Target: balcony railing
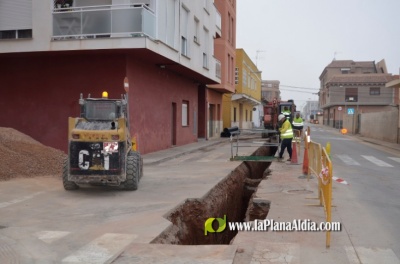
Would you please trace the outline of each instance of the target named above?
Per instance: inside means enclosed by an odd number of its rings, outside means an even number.
[[[53,40],[72,39],[78,39],[108,37],[140,37],[147,36],[156,40],[156,18],[153,12],[144,4],[134,5],[108,5],[96,6],[74,7],[62,7],[53,9]]]

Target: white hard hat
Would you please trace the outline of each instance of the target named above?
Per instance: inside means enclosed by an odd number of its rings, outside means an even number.
[[[278,121],[280,121],[284,119],[285,117],[285,115],[284,114],[280,114],[278,117]]]

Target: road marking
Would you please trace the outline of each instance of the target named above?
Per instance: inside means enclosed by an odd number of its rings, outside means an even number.
[[[333,176],[332,179],[337,182],[339,183],[348,185],[349,183],[345,180],[344,179]]]
[[[0,203],[0,208],[4,208],[11,205],[25,201],[31,199],[36,196],[44,192],[38,192],[31,195],[27,196],[26,196],[11,200],[12,201],[4,202]]]
[[[393,167],[393,166],[387,163],[372,156],[368,156],[362,155],[361,156],[378,166],[383,167]]]
[[[38,238],[39,239],[49,244],[63,237],[64,237],[71,233],[70,232],[60,231],[39,231],[41,232],[36,232],[35,234]]]
[[[350,156],[344,154],[342,155],[336,155],[340,160],[348,165],[355,165],[359,166],[360,165],[357,161],[353,160]]]
[[[392,250],[392,249],[373,248],[357,247],[356,248],[350,247],[345,247],[348,259],[351,264],[356,263],[366,263],[364,264],[373,263],[398,264],[400,263],[400,261]]]
[[[388,157],[388,158],[400,163],[400,158],[394,157]]]
[[[64,263],[75,263],[98,264],[109,263],[115,258],[137,237],[137,235],[127,234],[122,234],[108,233],[97,238],[81,248],[74,254],[68,256],[61,261]]]

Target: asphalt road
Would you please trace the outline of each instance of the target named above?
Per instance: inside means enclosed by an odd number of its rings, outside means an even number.
[[[357,137],[342,135],[336,130],[320,126],[311,125],[311,140],[325,146],[328,141],[331,145],[331,157],[334,165],[333,170],[333,175],[347,181],[350,185],[334,184],[333,195],[333,204],[338,206],[334,208],[334,212],[344,224],[344,228],[357,252],[366,255],[371,248],[381,256],[379,263],[400,263],[400,230],[399,226],[400,212],[400,152],[395,150],[362,141]],[[360,256],[354,255],[354,260]],[[370,259],[371,263],[377,263]]]

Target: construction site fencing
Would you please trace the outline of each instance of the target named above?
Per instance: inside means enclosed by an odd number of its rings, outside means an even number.
[[[239,150],[242,148],[267,147],[274,147],[279,148],[279,135],[276,130],[260,129],[233,129],[229,129],[231,136],[230,134],[231,152],[231,161],[251,161],[270,162],[275,159],[274,155],[276,151],[272,151],[272,155],[268,156],[239,155]],[[263,138],[262,134],[267,134],[272,136],[267,138]]]
[[[308,153],[308,179],[310,179],[310,175],[315,175],[318,180],[318,194],[319,206],[323,206],[325,211],[326,221],[327,222],[331,223],[332,205],[332,175],[333,167],[332,162],[330,158],[330,146],[327,145],[328,151],[318,143],[314,142],[310,139],[309,129],[305,136],[307,141],[305,150],[306,149]],[[326,231],[326,247],[329,248],[330,246],[330,231]]]

